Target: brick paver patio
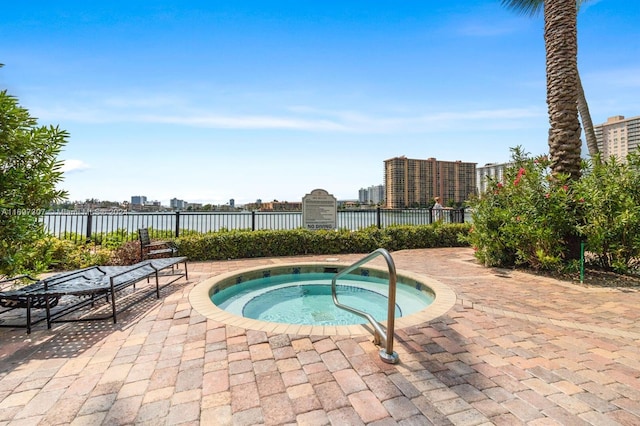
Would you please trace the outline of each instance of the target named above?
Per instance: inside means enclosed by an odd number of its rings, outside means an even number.
[[[57,325],[50,331],[40,323],[30,336],[22,329],[0,329],[0,425],[115,425],[134,424],[273,425],[290,424],[313,425],[450,425],[580,425],[640,425],[640,289],[591,288],[508,270],[485,268],[475,264],[470,248],[405,250],[391,254],[399,270],[424,275],[448,285],[457,294],[457,302],[447,313],[431,321],[396,330],[395,350],[401,355],[399,365],[381,363],[371,335],[349,336],[290,335],[243,329],[206,319],[191,307],[188,295],[195,285],[212,276],[249,267],[295,261],[323,261],[326,256],[189,263],[189,283],[182,281],[164,289],[161,300],[150,298],[119,317],[118,325],[105,321]],[[363,255],[339,255],[340,262],[351,263]]]

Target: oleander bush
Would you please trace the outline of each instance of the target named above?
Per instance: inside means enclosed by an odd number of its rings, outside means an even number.
[[[613,157],[603,161],[597,157],[574,188],[584,212],[584,221],[577,226],[586,243],[590,262],[597,268],[622,273],[636,271],[640,265],[640,155],[636,153],[628,155],[625,162],[618,161]]]
[[[478,198],[471,201],[473,227],[466,240],[474,247],[476,257],[487,266],[525,266],[537,269],[554,270],[562,269],[565,256],[564,248],[568,242],[564,240],[575,228],[577,217],[572,198],[572,191],[565,177],[552,178],[548,159],[544,156],[531,158],[524,154],[521,149],[517,148],[513,150],[513,165],[505,170],[503,180],[489,180],[487,191]]]
[[[637,154],[630,155],[625,163],[618,162],[613,158],[603,161],[597,157],[591,162],[584,162],[582,179],[570,183],[566,176],[551,176],[549,160],[544,155],[533,158],[517,147],[512,152],[512,165],[506,169],[501,180],[489,179],[487,191],[471,201],[473,227],[464,240],[474,248],[476,257],[486,266],[512,267],[516,266],[558,272],[571,272],[577,270],[579,263],[571,254],[572,244],[583,242],[585,246],[587,265],[617,272],[626,272],[637,266],[640,255],[640,158]]]

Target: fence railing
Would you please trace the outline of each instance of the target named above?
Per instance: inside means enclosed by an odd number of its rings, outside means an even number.
[[[258,211],[248,212],[119,212],[113,213],[68,211],[66,212],[47,212],[41,218],[46,231],[52,235],[77,241],[88,240],[98,235],[118,233],[124,238],[137,239],[136,231],[140,228],[150,228],[167,232],[177,238],[185,231],[193,231],[201,233],[238,229],[251,230],[279,230],[302,228],[302,212],[262,212]],[[465,223],[465,209],[449,209],[440,210],[424,209],[384,209],[378,208],[366,210],[346,210],[337,212],[337,228],[342,229],[357,230],[373,226],[383,228],[394,225],[421,225],[430,224],[438,220],[451,223]]]

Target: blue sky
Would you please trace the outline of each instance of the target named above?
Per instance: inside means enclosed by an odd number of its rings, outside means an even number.
[[[123,201],[140,194],[167,204],[172,197],[194,202],[225,204],[232,198],[239,204],[261,200],[297,201],[316,187],[325,189],[340,199],[356,199],[359,188],[383,183],[383,160],[399,156],[479,163],[504,162],[510,158],[510,148],[519,145],[534,155],[547,152],[548,119],[546,106],[543,19],[519,15],[502,7],[499,0],[419,1],[177,1],[35,1],[4,3],[0,22],[0,87],[18,98],[42,124],[55,124],[71,133],[62,156],[66,163],[64,184],[71,200],[97,199]],[[610,115],[640,116],[640,3],[636,0],[591,0],[583,6],[578,17],[579,67],[594,123],[603,123]]]

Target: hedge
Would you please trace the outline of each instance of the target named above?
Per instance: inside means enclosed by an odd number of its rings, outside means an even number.
[[[177,247],[180,255],[186,256],[193,261],[202,261],[247,258],[289,256],[314,254],[368,253],[380,248],[395,251],[406,249],[468,246],[460,237],[469,233],[470,224],[435,224],[417,226],[396,226],[380,229],[374,227],[356,231],[343,230],[331,231],[312,231],[303,229],[289,230],[261,230],[255,231],[235,230],[185,236],[173,240]]]
[[[325,230],[313,231],[301,229],[291,230],[226,230],[209,233],[187,233],[179,238],[162,238],[162,234],[153,233],[154,237],[169,241],[177,246],[179,255],[186,256],[192,261],[205,261],[265,257],[272,257],[306,255],[325,255],[352,253],[369,253],[379,248],[395,251],[407,249],[466,246],[471,224],[455,224],[437,223],[430,225],[412,225],[394,226],[383,229],[372,227],[356,231],[342,230]],[[138,241],[117,242],[115,238],[104,238],[101,244],[95,241],[80,243],[49,236],[36,242],[32,247],[23,272],[37,274],[45,271],[77,269],[95,265],[129,265],[139,261],[140,246]]]

